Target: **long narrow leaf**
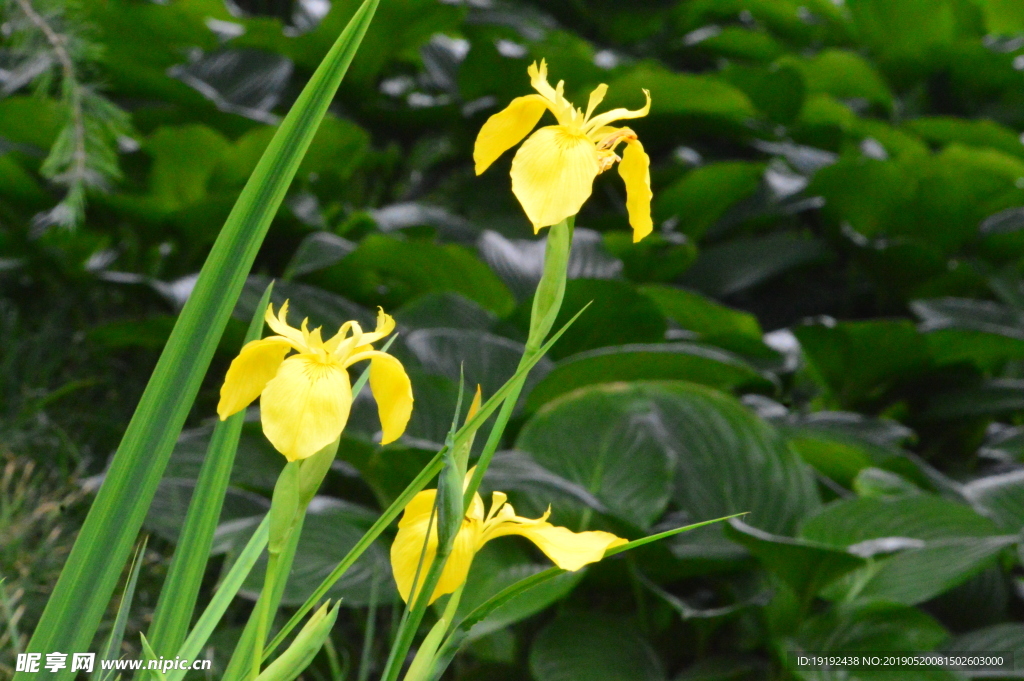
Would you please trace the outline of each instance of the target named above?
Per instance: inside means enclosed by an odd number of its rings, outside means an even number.
[[[147,512],[174,445],[267,230],[330,103],[371,21],[379,0],[365,0],[300,95],[276,133],[238,199],[212,249],[186,305],[182,311],[78,537],[27,649],[34,652],[87,651]],[[74,675],[67,668],[54,676],[58,679],[69,679]],[[19,672],[16,681],[29,681],[29,673]]]
[[[127,582],[119,606],[114,625],[101,654],[101,659],[117,659],[122,645],[128,618],[134,598],[138,577],[141,569],[148,540],[147,537],[137,549],[132,564]],[[104,681],[114,676],[114,672],[97,669],[93,674],[93,678]]]
[[[197,659],[217,625],[267,544],[269,532],[269,518],[265,517],[226,575],[207,607],[186,639],[175,655],[184,659]],[[168,677],[170,681],[181,681],[187,670],[172,670]]]
[[[178,543],[161,592],[147,638],[157,654],[170,656],[181,644],[186,635],[195,607],[230,478],[245,417],[244,410],[215,425],[179,538]],[[251,321],[244,343],[260,338],[273,286],[273,281],[267,287]]]

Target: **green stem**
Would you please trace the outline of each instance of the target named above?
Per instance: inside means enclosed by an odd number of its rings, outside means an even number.
[[[534,296],[529,334],[526,344],[526,350],[520,361],[518,369],[534,363],[538,354],[558,315],[564,296],[575,217],[573,216],[550,228],[546,242],[543,274]],[[504,402],[479,458],[472,478],[464,494],[464,509],[468,510],[494,454],[499,446],[508,422],[512,415],[527,378],[525,373],[515,384]]]
[[[252,669],[252,678],[254,679],[259,676],[263,655],[263,649],[267,636],[272,601],[280,564],[280,553],[269,553],[266,574],[262,591],[257,604],[258,616],[253,648]]]

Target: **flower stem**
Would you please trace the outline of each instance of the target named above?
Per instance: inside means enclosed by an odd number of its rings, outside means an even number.
[[[540,350],[558,315],[564,296],[575,217],[571,216],[550,228],[546,244],[543,274],[535,292],[531,316],[530,331],[526,344],[526,351],[520,361],[519,368],[529,363]],[[504,401],[479,458],[472,478],[464,494],[464,509],[468,511],[469,506],[480,485],[493,456],[499,446],[508,422],[512,415],[526,380],[525,374],[516,383]]]
[[[268,633],[271,604],[273,600],[273,593],[280,565],[280,553],[269,553],[266,573],[263,588],[257,606],[259,610],[254,640],[251,678],[259,677],[263,655],[263,648]]]

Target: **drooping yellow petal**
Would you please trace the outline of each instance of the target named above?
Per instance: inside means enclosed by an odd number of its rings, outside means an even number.
[[[260,395],[269,381],[275,376],[286,354],[293,348],[287,339],[279,337],[271,337],[265,339],[252,341],[246,344],[230,365],[220,392],[220,398],[217,409],[219,417],[223,420],[245,408]]]
[[[595,130],[608,125],[615,121],[643,117],[649,114],[651,103],[650,91],[643,89],[646,99],[646,103],[641,109],[635,110],[630,110],[623,108],[616,108],[598,115],[589,120],[586,125],[587,131]]]
[[[626,203],[630,223],[633,229],[633,242],[638,242],[654,230],[651,215],[651,204],[652,194],[649,168],[650,160],[641,143],[635,139],[629,139],[617,171],[625,182],[627,198]]]
[[[309,457],[339,437],[348,419],[352,398],[348,374],[340,363],[325,360],[322,356],[300,354],[288,358],[281,364],[275,377],[267,383],[261,398],[261,416],[264,433],[270,442],[291,462]]]
[[[560,568],[570,571],[575,571],[590,563],[596,562],[602,559],[607,549],[627,543],[627,540],[604,531],[588,531],[575,533],[566,528],[552,525],[544,520],[532,520],[517,518],[517,521],[506,522],[490,536],[514,534],[526,537],[536,545]]]
[[[536,231],[541,228],[556,224],[562,220],[577,213],[591,193],[593,182],[599,171],[597,153],[593,143],[584,135],[561,126],[546,126],[533,133],[519,149],[513,161],[511,171],[513,192],[520,202]]]
[[[473,155],[476,174],[481,174],[506,151],[520,142],[536,126],[548,105],[545,99],[539,95],[526,95],[515,99],[503,110],[491,116],[482,127],[475,142]]]
[[[371,360],[369,383],[377,405],[383,433],[381,441],[382,445],[395,441],[404,433],[411,414],[414,399],[410,380],[399,360],[386,353],[375,351],[367,354],[372,355]]]
[[[436,516],[432,524],[430,519],[436,496],[436,490],[426,490],[417,494],[407,506],[399,523],[399,528],[391,548],[391,561],[393,574],[400,594],[407,603],[415,580],[418,592],[436,555],[437,543]],[[475,553],[478,548],[476,525],[471,522],[465,522],[456,537],[452,551],[430,600],[431,603],[442,595],[453,592],[466,580]],[[430,527],[429,540],[426,532]],[[424,539],[427,547],[424,551]]]

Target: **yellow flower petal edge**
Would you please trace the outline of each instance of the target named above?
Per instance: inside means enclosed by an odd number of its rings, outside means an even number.
[[[474,555],[490,540],[500,536],[515,535],[524,536],[538,546],[559,568],[574,572],[588,564],[601,560],[608,549],[627,543],[625,539],[603,531],[574,532],[547,522],[550,510],[538,519],[518,517],[503,492],[494,492],[489,512],[484,513],[484,504],[479,494],[475,495],[469,510],[456,537],[452,552],[429,602],[454,591],[467,579]],[[391,551],[392,569],[400,595],[408,603],[414,582],[421,584],[437,552],[437,523],[430,522],[437,490],[426,490],[417,494],[405,508]],[[472,476],[471,470],[466,479]]]
[[[615,109],[594,116],[595,108],[602,102],[608,87],[602,83],[590,95],[586,112],[575,107],[563,96],[564,82],[560,81],[554,89],[547,81],[547,64],[543,59],[539,65],[535,62],[528,69],[532,87],[539,93],[516,98],[503,110],[491,116],[480,130],[474,148],[475,173],[481,174],[503,153],[523,140],[538,123],[545,109],[554,114],[558,125],[542,127],[527,138],[514,157],[511,173],[513,191],[537,232],[542,228],[556,224],[578,212],[591,193],[594,178],[621,160],[619,171],[626,185],[629,220],[634,232],[634,242],[652,232],[649,160],[632,129],[611,127],[613,121],[647,116],[651,102],[649,91],[643,90],[647,103],[639,110]],[[626,148],[621,159],[614,151],[624,142]]]
[[[372,344],[388,336],[395,328],[394,319],[379,309],[376,330],[364,334],[358,322],[346,322],[331,339],[323,341],[320,328],[309,331],[306,319],[298,330],[287,323],[288,301],[284,302],[276,316],[270,304],[265,316],[266,322],[276,334],[247,344],[231,363],[221,390],[218,415],[223,420],[243,409],[260,396],[261,419],[265,436],[289,461],[305,459],[337,439],[346,425],[353,399],[347,368],[358,361],[370,360],[370,388],[377,402],[383,431],[382,443],[386,444],[399,438],[405,431],[414,401],[410,380],[399,360],[386,353],[373,349]]]

